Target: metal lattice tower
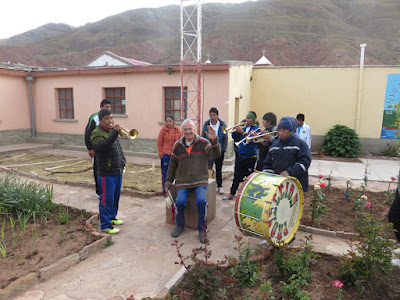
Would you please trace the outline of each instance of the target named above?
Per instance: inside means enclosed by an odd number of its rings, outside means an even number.
[[[201,124],[201,83],[202,61],[202,0],[181,0],[180,20],[181,22],[181,61],[180,65],[181,81],[181,120],[188,118],[193,119],[196,126],[198,134],[200,134]],[[183,111],[187,109],[187,115]],[[187,100],[185,105],[184,99]]]

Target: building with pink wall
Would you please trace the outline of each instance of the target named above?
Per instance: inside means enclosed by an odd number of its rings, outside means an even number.
[[[33,76],[32,87],[33,107],[36,138],[37,141],[66,145],[72,147],[84,149],[83,134],[89,118],[93,113],[99,110],[99,105],[102,99],[111,98],[113,102],[113,110],[116,123],[128,129],[136,128],[140,133],[136,141],[122,140],[123,147],[128,151],[156,153],[156,140],[166,114],[177,110],[180,102],[175,95],[180,92],[181,79],[179,66],[173,65],[167,73],[167,66],[162,65],[150,65],[148,66],[139,66],[104,68],[87,68],[75,70],[35,71],[34,72],[0,69],[0,92],[3,108],[0,118],[0,136],[4,136],[8,132],[14,131],[14,135],[21,135],[28,140],[31,129],[31,117],[30,100],[27,75]],[[230,64],[225,64],[204,65],[202,88],[202,123],[208,119],[208,110],[214,106],[219,109],[221,118],[228,119],[229,80]],[[187,117],[194,118],[197,107],[195,103],[188,105]],[[3,138],[1,143],[13,143],[11,138]],[[23,135],[15,130],[25,130]],[[188,94],[188,103],[192,97]]]

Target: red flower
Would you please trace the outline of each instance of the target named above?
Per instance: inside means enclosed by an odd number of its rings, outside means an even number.
[[[322,173],[321,175],[320,173],[319,178],[322,179],[323,177]]]
[[[392,176],[391,179],[392,181],[396,181],[396,178]]]
[[[372,206],[371,202],[367,202],[365,205],[366,206],[364,207],[368,209],[372,207]]]
[[[320,183],[320,187],[322,188],[326,187],[326,184],[324,183]]]
[[[339,288],[343,287],[343,283],[339,280],[335,280],[332,285],[334,287]]]

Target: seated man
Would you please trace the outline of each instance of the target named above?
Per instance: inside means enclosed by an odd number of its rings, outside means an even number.
[[[300,139],[298,135],[293,133],[295,129],[293,125],[293,117],[286,116],[281,119],[278,125],[278,135],[279,139],[271,146],[264,162],[264,171],[281,175],[286,177],[291,176],[296,177],[300,182],[304,192],[308,192],[308,170],[312,159],[310,150],[308,146],[304,141]]]
[[[178,211],[176,218],[176,227],[171,234],[172,237],[178,237],[184,230],[185,222],[184,211],[186,207],[186,202],[188,195],[192,190],[196,196],[196,204],[198,211],[198,222],[199,238],[201,243],[206,243],[206,235],[203,233],[206,228],[206,195],[208,184],[208,161],[216,160],[221,154],[221,150],[215,130],[210,125],[208,128],[207,136],[210,141],[195,134],[195,126],[192,120],[188,119],[182,122],[182,126],[183,137],[178,140],[173,147],[165,185],[167,191],[171,187],[174,180],[177,190],[176,206]]]

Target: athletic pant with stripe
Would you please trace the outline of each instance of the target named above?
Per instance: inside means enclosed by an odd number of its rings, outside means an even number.
[[[111,226],[111,220],[116,218],[118,212],[118,208],[120,196],[122,180],[122,175],[117,175],[115,176],[107,176],[103,177],[99,176],[98,178],[100,185],[100,191],[99,212],[101,225],[101,229],[107,228]]]

